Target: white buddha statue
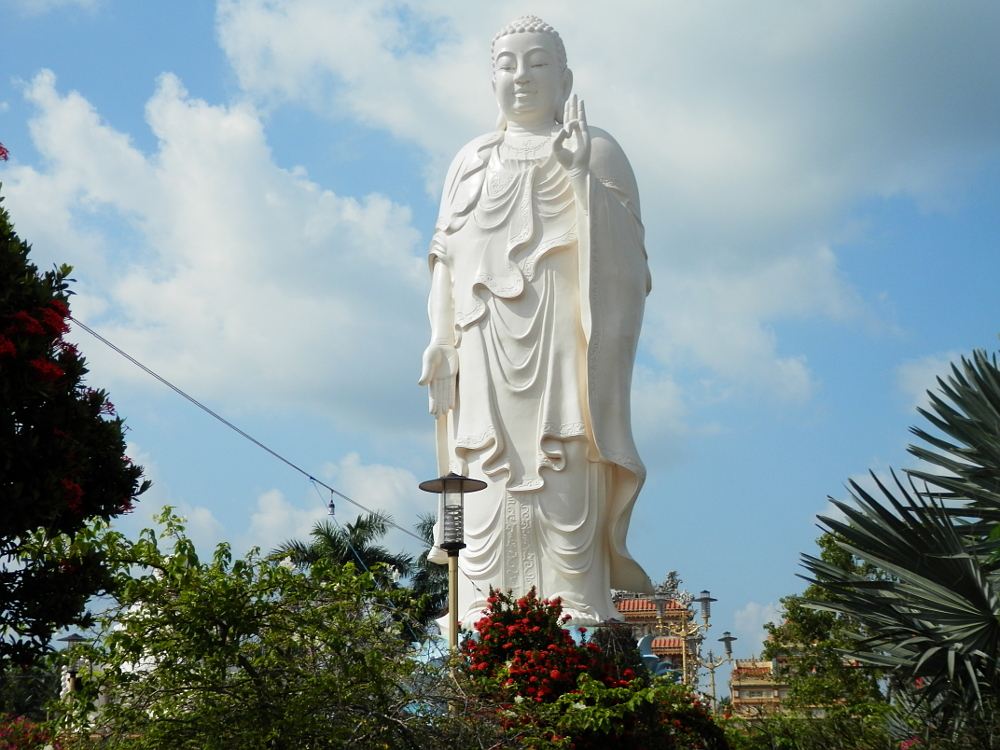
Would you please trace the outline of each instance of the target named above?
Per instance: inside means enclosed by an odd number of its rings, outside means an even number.
[[[645,300],[650,285],[635,178],[623,151],[608,133],[588,125],[583,102],[570,95],[573,81],[560,35],[538,18],[526,15],[504,28],[493,41],[493,87],[501,113],[497,130],[472,141],[459,152],[449,169],[429,258],[432,280],[429,307],[431,342],[424,354],[420,383],[429,386],[430,410],[437,418],[439,468],[485,481],[488,489],[466,497],[464,549],[459,560],[459,621],[469,630],[480,617],[491,587],[521,595],[534,586],[542,598],[560,597],[574,624],[590,624],[619,616],[609,590],[652,591],[648,576],[628,553],[625,543],[632,507],[646,475],[632,438],[630,406],[631,378]],[[438,548],[433,560],[447,560]]]

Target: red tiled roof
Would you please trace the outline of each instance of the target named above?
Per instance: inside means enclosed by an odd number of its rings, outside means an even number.
[[[663,649],[680,650],[682,646],[682,641],[680,638],[662,637],[657,637],[652,641],[651,648],[654,649]]]
[[[623,614],[627,612],[649,612],[655,614],[656,610],[655,604],[651,600],[645,599],[622,599],[616,603],[617,609]],[[671,599],[666,602],[666,609],[671,610],[685,609],[675,601]]]
[[[772,669],[765,667],[750,668],[744,667],[742,668],[733,669],[733,679],[748,678],[768,678],[772,677]]]

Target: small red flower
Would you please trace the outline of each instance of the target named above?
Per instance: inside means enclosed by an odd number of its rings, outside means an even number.
[[[9,150],[0,142],[0,160],[5,161],[9,161]]]

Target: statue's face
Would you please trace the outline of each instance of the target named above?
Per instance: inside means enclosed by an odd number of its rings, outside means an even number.
[[[519,32],[502,37],[496,41],[494,49],[495,57],[493,88],[500,108],[508,121],[527,126],[555,122],[557,112],[561,109],[568,95],[572,79],[569,71],[559,65],[554,41],[549,34],[537,32]]]

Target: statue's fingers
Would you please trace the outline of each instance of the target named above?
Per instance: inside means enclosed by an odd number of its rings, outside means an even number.
[[[559,131],[553,141],[552,146],[554,152],[558,152],[569,135],[569,130],[565,124]]]
[[[446,402],[446,393],[443,387],[444,379],[440,378],[435,378],[433,382],[433,386],[437,412],[435,413],[441,413]]]
[[[584,130],[588,129],[587,128],[587,121],[584,101],[579,99],[578,106],[578,113],[577,118],[582,124]]]

